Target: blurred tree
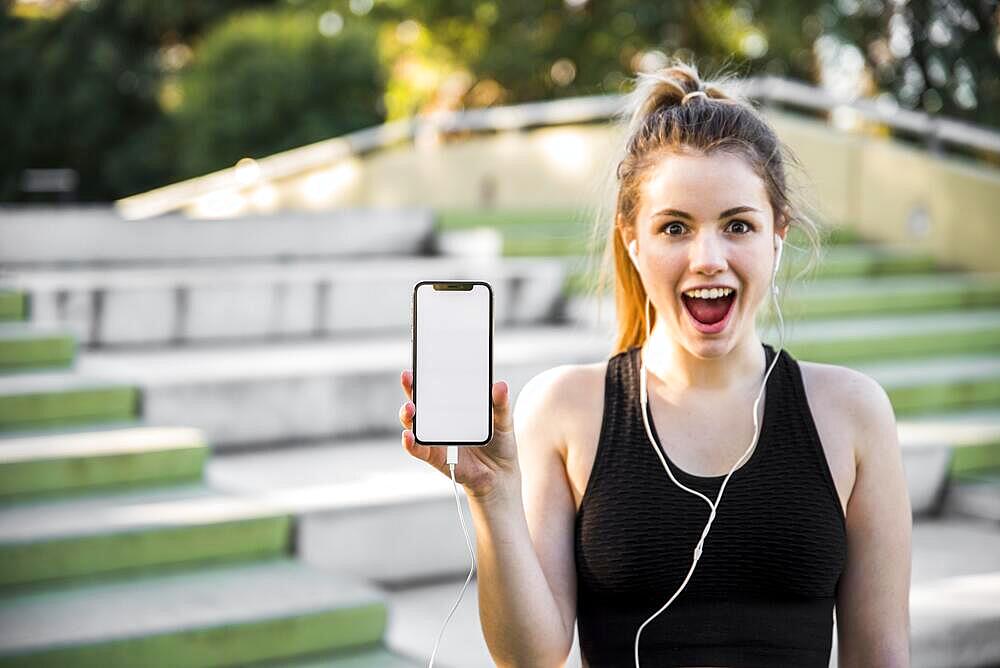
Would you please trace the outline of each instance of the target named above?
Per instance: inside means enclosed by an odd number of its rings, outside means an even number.
[[[383,22],[382,55],[392,65],[386,100],[390,119],[418,111],[444,107],[477,106],[596,94],[622,92],[624,83],[639,70],[656,69],[674,54],[696,59],[704,76],[728,71],[746,75],[763,71],[808,80],[815,79],[815,68],[809,51],[812,38],[802,28],[810,14],[825,4],[820,0],[805,0],[790,6],[716,0],[690,0],[674,3],[636,2],[632,0],[591,1],[581,0],[512,1],[478,0],[386,0],[375,9]]]
[[[906,2],[883,2],[879,0],[839,0],[827,9],[830,32],[842,40],[857,47],[873,75],[878,89],[888,91],[904,107],[1000,127],[1000,0],[910,0]]]
[[[1000,127],[999,0],[803,0],[793,3],[766,3],[762,0],[682,0],[672,3],[637,0],[226,0],[204,3],[90,0],[68,1],[47,18],[23,19],[8,0],[0,25],[0,200],[17,199],[20,174],[27,167],[72,167],[80,173],[80,195],[85,199],[110,199],[231,164],[241,156],[258,156],[371,124],[416,113],[622,91],[636,71],[655,69],[673,55],[695,59],[706,77],[723,71],[743,76],[764,72],[806,81],[828,83],[830,64],[854,72],[865,85],[848,92],[865,95],[883,92],[904,106]],[[233,15],[249,7],[259,10],[249,16]]]
[[[185,43],[222,16],[239,7],[259,5],[263,0],[230,0],[207,3],[178,3],[137,0],[123,2],[88,0],[73,4],[55,18],[23,19],[8,5],[0,16],[0,147],[0,201],[25,199],[19,188],[22,172],[28,168],[73,168],[79,173],[78,198],[85,200],[106,200],[161,185],[174,177],[175,152],[161,122],[163,117],[157,97],[164,70],[184,55]]]
[[[263,10],[233,15],[208,32],[196,45],[192,61],[179,75],[177,109],[170,115],[175,131],[179,173],[183,178],[230,166],[243,157],[259,157],[381,123],[385,116],[375,106],[385,83],[376,52],[374,31],[363,21],[346,22],[335,12],[314,13],[301,11]]]
[[[856,91],[860,94],[886,92],[905,106],[1000,127],[1000,77],[1000,18],[997,0],[805,0],[793,3],[766,3],[761,0],[684,0],[672,3],[578,0],[385,0],[375,8],[384,25],[382,40],[384,57],[392,65],[387,97],[390,118],[442,107],[458,108],[621,91],[623,83],[637,71],[657,68],[672,54],[695,59],[706,76],[725,71],[745,75],[767,73],[814,82],[830,78],[827,66],[842,67],[858,60],[859,78],[870,83]]]

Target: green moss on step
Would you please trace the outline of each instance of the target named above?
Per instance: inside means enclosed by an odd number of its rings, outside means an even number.
[[[319,610],[302,615],[193,629],[180,629],[168,633],[130,638],[89,645],[51,648],[26,655],[0,657],[0,668],[11,668],[29,665],[38,668],[126,666],[141,666],[145,668],[173,668],[177,666],[192,668],[227,665],[243,665],[252,662],[283,658],[325,650],[336,650],[375,645],[386,631],[387,611],[384,603],[367,603],[361,605],[330,610]]]
[[[0,321],[17,320],[25,320],[27,313],[27,302],[26,297],[23,293],[7,290],[0,290]]]
[[[76,341],[71,335],[45,335],[27,338],[20,338],[0,339],[0,372],[18,371],[30,368],[42,368],[67,367],[72,363],[76,350]]]
[[[0,432],[6,432],[63,425],[109,422],[133,418],[138,415],[138,388],[110,386],[71,390],[0,396]]]
[[[76,493],[83,489],[108,488],[122,489],[131,486],[143,486],[195,481],[201,478],[208,451],[206,444],[190,447],[61,458],[0,463],[0,499],[9,500],[10,498],[44,494],[49,495]]]
[[[128,531],[88,536],[75,536],[38,542],[0,544],[0,586],[23,585],[27,583],[63,580],[85,575],[152,568],[161,565],[185,562],[194,563],[263,557],[287,553],[290,548],[291,517],[278,516],[223,522],[206,522],[184,526],[169,525],[161,527],[155,525],[156,517],[150,516],[151,525]]]
[[[1000,472],[1000,442],[955,448],[955,452],[952,462],[951,471],[953,475],[959,475],[973,473],[989,473]]]

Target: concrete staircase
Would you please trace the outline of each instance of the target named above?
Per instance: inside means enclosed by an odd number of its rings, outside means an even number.
[[[424,231],[390,247],[374,218],[353,229],[348,253],[331,240],[311,255],[304,241],[286,257],[271,257],[259,246],[220,260],[200,248],[189,257],[139,248],[121,249],[122,256],[33,245],[34,261],[18,264],[0,296],[0,315],[18,319],[0,341],[0,495],[0,562],[5,594],[0,626],[33,610],[49,619],[93,619],[46,636],[18,621],[0,633],[0,648],[10,642],[12,657],[46,657],[69,646],[123,654],[83,654],[98,663],[143,665],[175,651],[185,665],[264,662],[287,666],[397,666],[425,660],[470,566],[449,480],[404,453],[399,442],[400,371],[410,367],[409,301],[413,283],[426,278],[489,279],[497,295],[494,378],[508,380],[514,396],[533,375],[551,366],[605,359],[610,351],[614,307],[570,292],[578,257],[470,258],[424,254],[428,248],[449,247]],[[913,666],[974,666],[1000,662],[991,640],[1000,617],[1000,551],[992,549],[1000,531],[1000,275],[937,271],[928,258],[900,249],[851,244],[831,247],[815,281],[793,289],[785,301],[786,347],[796,358],[855,366],[882,383],[894,404],[914,514]],[[442,641],[437,666],[490,666],[473,590],[467,592]],[[334,611],[351,615],[349,638],[334,631]],[[173,615],[132,607],[160,596]],[[401,211],[391,230],[411,229],[416,219]],[[236,628],[261,639],[223,642]],[[777,344],[774,328],[761,319],[765,341]],[[202,607],[229,621],[224,634]],[[166,653],[153,640],[175,637]],[[983,600],[965,605],[970,587]],[[205,244],[226,245],[204,231]]]
[[[32,318],[32,294],[18,291],[12,280],[0,294],[0,502],[0,666],[110,665],[129,666],[296,665],[414,667],[421,662],[387,647],[384,637],[389,615],[385,593],[364,579],[312,566],[296,556],[294,516],[251,495],[234,494],[212,487],[203,474],[211,449],[204,432],[185,420],[177,425],[152,425],[144,420],[139,385],[88,374],[77,353],[86,350],[63,321]]]

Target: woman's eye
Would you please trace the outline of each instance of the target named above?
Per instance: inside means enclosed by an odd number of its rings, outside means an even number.
[[[748,233],[753,230],[753,226],[745,221],[739,220],[735,220],[731,222],[731,225],[741,225],[746,230],[739,234],[744,234]]]
[[[666,232],[669,235],[676,236],[683,231],[684,225],[678,222],[672,222],[665,226],[662,231]],[[742,226],[737,232],[739,234],[747,234],[754,229],[753,225],[742,220],[735,220],[730,222],[729,226],[732,227],[737,225]],[[675,234],[672,230],[681,230]]]

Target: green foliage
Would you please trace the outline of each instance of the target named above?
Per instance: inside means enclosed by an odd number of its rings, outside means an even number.
[[[179,76],[181,102],[172,119],[175,130],[180,175],[191,176],[230,166],[243,157],[260,157],[383,122],[383,117],[375,106],[384,83],[375,48],[374,32],[361,21],[349,21],[337,34],[326,38],[318,29],[318,16],[310,12],[256,11],[233,16],[205,35],[195,48],[195,59]]]
[[[159,0],[79,0],[62,12],[0,12],[0,200],[18,200],[21,174],[26,168],[69,167],[79,172],[81,200],[109,200],[228,166],[244,156],[258,157],[422,111],[491,106],[582,95],[621,92],[634,73],[671,54],[694,59],[705,77],[722,71],[743,76],[765,73],[816,82],[818,57],[834,36],[848,48],[840,58],[866,62],[872,80],[868,94],[884,91],[907,107],[995,126],[1000,124],[997,0],[957,0],[946,7],[930,0],[894,4],[856,0],[803,0],[793,3],[768,3],[757,0],[681,0],[673,2],[622,0],[372,0],[217,0],[210,2],[163,2]],[[319,17],[336,11],[344,27],[329,38],[319,32]]]
[[[189,39],[213,21],[237,8],[260,4],[261,0],[234,0],[206,3],[177,3],[148,0],[89,0],[77,3],[56,19],[25,19],[0,11],[0,152],[0,201],[21,200],[20,181],[24,168],[73,168],[79,173],[78,199],[106,200],[163,185],[174,176],[174,154],[156,95],[165,70],[160,57],[163,47]]]

